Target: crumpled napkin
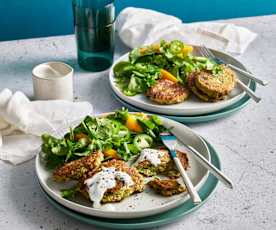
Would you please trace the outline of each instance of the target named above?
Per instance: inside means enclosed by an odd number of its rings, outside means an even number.
[[[120,38],[128,47],[133,48],[158,42],[163,39],[166,40],[171,40],[178,39],[194,45],[206,45],[207,47],[217,49],[236,54],[242,54],[251,42],[256,38],[257,34],[245,28],[231,24],[212,22],[182,23],[182,21],[178,18],[151,10],[139,8],[128,7],[121,12],[117,18],[116,23],[117,23],[116,27]]]
[[[4,89],[0,94],[0,160],[4,160],[16,165],[26,161],[34,157],[38,153],[41,143],[40,136],[44,133],[54,134],[61,128],[83,118],[87,115],[92,113],[93,109],[91,104],[87,102],[72,102],[61,100],[37,101],[30,101],[23,93],[18,91],[14,93],[8,89]]]

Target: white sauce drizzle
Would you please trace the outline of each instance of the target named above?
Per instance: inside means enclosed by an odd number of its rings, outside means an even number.
[[[103,197],[105,192],[109,189],[114,188],[116,185],[116,179],[124,182],[124,186],[128,187],[133,185],[134,184],[132,179],[130,175],[124,172],[120,171],[116,171],[116,169],[112,167],[110,168],[103,168],[103,170],[92,177],[88,179],[84,182],[87,186],[90,199],[93,201],[93,206],[96,207],[100,207],[101,205],[100,203]]]
[[[148,160],[152,165],[157,166],[161,163],[161,159],[164,155],[164,153],[163,151],[154,149],[146,148],[147,149],[143,149],[137,161],[138,162],[140,162],[144,160]]]

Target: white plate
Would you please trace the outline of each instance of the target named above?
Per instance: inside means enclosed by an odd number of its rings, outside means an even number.
[[[109,79],[111,87],[115,94],[123,100],[130,104],[140,108],[151,112],[163,114],[168,115],[198,115],[205,114],[218,111],[231,105],[240,100],[245,93],[240,87],[236,86],[229,95],[227,99],[222,101],[216,102],[205,102],[199,99],[194,95],[190,96],[188,100],[178,104],[168,105],[160,105],[149,100],[145,95],[141,94],[133,96],[128,96],[124,95],[116,84],[114,75],[113,68],[118,62],[123,61],[128,61],[129,52],[119,58],[113,65],[110,70],[109,75]],[[215,55],[223,60],[227,63],[232,64],[242,69],[246,70],[242,63],[233,57],[223,52],[212,50]],[[236,73],[237,77],[244,83],[248,85],[250,81],[237,72]]]
[[[157,214],[168,210],[178,206],[190,198],[187,193],[184,193],[170,197],[163,197],[154,193],[147,187],[144,192],[133,195],[118,203],[102,205],[100,209],[93,208],[90,202],[79,197],[73,201],[62,198],[60,194],[60,189],[68,188],[69,184],[61,183],[57,183],[52,180],[52,172],[46,169],[42,163],[40,154],[38,154],[36,158],[36,173],[41,185],[47,194],[59,203],[66,207],[78,212],[89,215],[107,218],[131,218],[142,217]],[[169,128],[173,127],[172,132],[176,135],[179,140],[192,146],[201,153],[204,157],[210,161],[210,154],[207,146],[200,136],[196,134],[188,127],[182,124],[169,119],[160,117],[162,120],[164,125]],[[192,154],[188,154],[190,165],[190,167],[187,172],[192,182],[195,186],[198,191],[208,177],[208,171],[200,164],[195,159]],[[180,150],[184,147],[179,143],[179,148]],[[178,181],[182,183],[181,179]]]

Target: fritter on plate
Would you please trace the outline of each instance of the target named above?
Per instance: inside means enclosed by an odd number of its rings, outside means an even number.
[[[159,104],[176,104],[182,102],[187,99],[190,93],[188,88],[179,83],[176,83],[172,81],[165,79],[160,79],[151,87],[147,90],[146,95],[147,96],[153,101]]]
[[[174,162],[171,157],[167,149],[160,149],[163,155],[160,159],[161,163],[157,165],[152,164],[149,160],[145,159],[144,159],[136,164],[135,166],[139,172],[145,176],[149,177],[151,176],[155,176],[159,174],[170,177],[174,177],[176,178],[180,176],[180,173],[176,167]],[[186,154],[179,151],[177,151],[177,155],[181,162],[184,168],[186,169],[190,166],[189,165],[188,159]]]
[[[188,85],[192,92],[201,99],[205,101],[212,102],[213,102],[225,99],[230,92],[232,91],[235,86],[236,82],[236,76],[234,72],[230,69],[227,67],[223,65],[222,68],[222,72],[215,76],[209,71],[201,71],[195,72],[191,74],[190,75],[188,79]]]
[[[118,171],[126,173],[130,176],[133,182],[133,185],[129,186],[125,186],[124,182],[121,180],[116,178],[116,186],[110,189],[107,189],[101,201],[103,203],[118,202],[136,192],[142,192],[144,188],[144,179],[142,175],[134,168],[128,166],[124,161],[114,159],[109,161],[102,163],[101,167],[95,172],[91,173],[88,178],[94,176],[105,168],[115,168],[117,172]],[[86,185],[83,184],[83,185],[80,190],[80,191],[85,197],[89,199],[88,189]]]
[[[170,196],[182,193],[187,189],[179,183],[178,182],[176,179],[164,179],[162,180],[158,178],[155,178],[155,179],[149,182],[148,185],[157,193],[164,196]]]
[[[53,176],[54,180],[59,182],[63,181],[74,180],[84,180],[87,176],[88,173],[92,173],[96,171],[100,166],[102,161],[103,161],[104,157],[103,153],[100,151],[95,151],[90,155],[77,160],[72,161],[58,168],[54,171]]]
[[[180,177],[180,173],[175,164],[173,160],[171,160],[168,164],[166,170],[161,174],[167,176],[171,178],[176,178]],[[177,156],[180,161],[181,162],[184,169],[187,170],[189,166],[189,161],[186,153],[182,152],[181,152],[177,150]]]
[[[139,161],[135,164],[136,169],[142,174],[149,177],[150,176],[155,176],[159,174],[164,172],[167,168],[168,165],[171,160],[171,159],[170,155],[168,151],[164,149],[161,149],[157,152],[159,152],[163,155],[161,156],[160,157],[160,164],[156,165],[152,164],[149,160],[145,159],[142,159],[141,161],[137,160]]]

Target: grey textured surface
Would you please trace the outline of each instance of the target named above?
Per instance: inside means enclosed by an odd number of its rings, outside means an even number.
[[[270,81],[267,87],[259,87],[257,93],[264,98],[258,105],[252,102],[240,112],[226,119],[192,126],[192,128],[211,142],[219,152],[225,173],[234,180],[235,188],[231,191],[220,184],[213,198],[196,212],[182,219],[176,223],[158,228],[163,230],[168,229],[202,230],[247,229],[276,229],[276,95],[275,91],[276,85],[276,16],[259,17],[239,19],[227,21],[240,25],[245,26],[259,34],[257,39],[239,59],[255,74]],[[31,70],[34,65],[47,61],[59,60],[67,62],[75,68],[75,95],[78,99],[90,101],[94,106],[96,113],[106,112],[117,108],[121,105],[113,99],[108,84],[107,72],[99,74],[93,74],[79,70],[76,61],[75,45],[73,35],[63,37],[57,37],[6,42],[0,43],[0,90],[7,87],[13,90],[21,90],[31,97],[32,93]],[[42,229],[59,230],[96,229],[95,227],[83,224],[64,215],[58,211],[49,204],[40,190],[34,172],[34,160],[16,167],[0,162],[0,230],[33,230]],[[117,56],[128,50],[119,44],[117,51]]]

